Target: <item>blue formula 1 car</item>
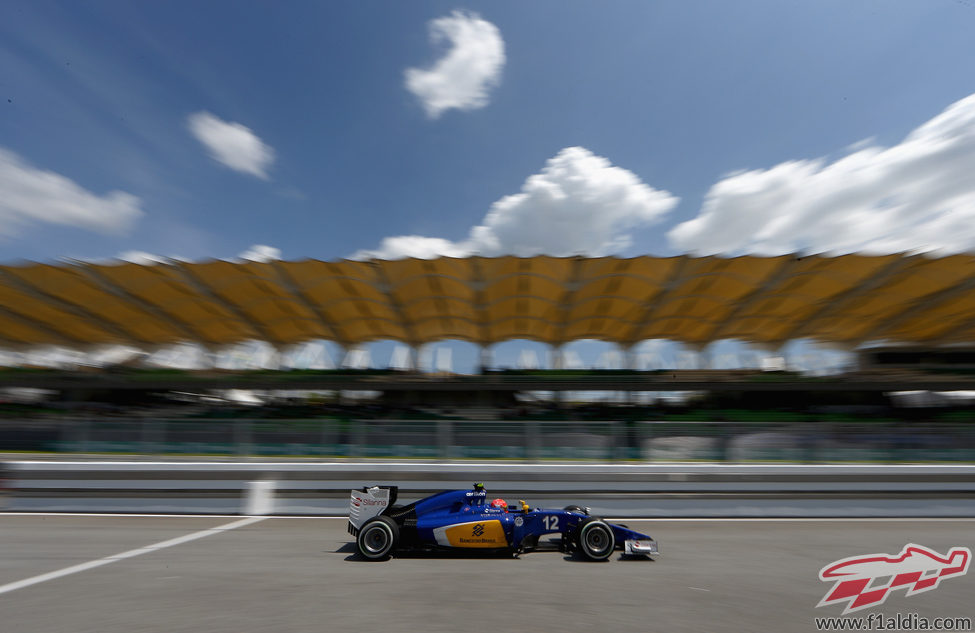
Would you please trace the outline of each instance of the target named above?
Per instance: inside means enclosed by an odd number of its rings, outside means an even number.
[[[398,489],[395,485],[368,487],[351,491],[349,530],[356,538],[357,550],[364,559],[376,561],[387,559],[396,549],[473,548],[485,550],[508,550],[517,555],[535,548],[543,535],[561,535],[560,552],[577,552],[589,560],[598,561],[607,560],[617,548],[629,555],[656,555],[659,547],[651,537],[589,515],[588,508],[569,506],[561,510],[531,508],[522,500],[519,508],[509,508],[501,498],[488,503],[484,486],[476,483],[472,489],[445,491],[402,506],[395,505]]]

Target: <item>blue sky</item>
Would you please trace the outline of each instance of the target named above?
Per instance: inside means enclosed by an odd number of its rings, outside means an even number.
[[[0,250],[0,261],[157,255],[193,259],[238,257],[247,252],[290,259],[453,254],[651,254],[819,251],[972,251],[975,241],[975,46],[975,6],[962,0],[673,1],[537,2],[58,2],[8,0],[0,5]]]

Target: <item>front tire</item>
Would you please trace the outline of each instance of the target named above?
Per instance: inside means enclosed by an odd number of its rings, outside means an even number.
[[[360,530],[356,539],[357,548],[360,555],[364,558],[371,561],[380,561],[388,559],[392,551],[399,542],[399,527],[391,518],[384,516],[376,516],[365,523]]]
[[[580,506],[576,505],[569,505],[565,507],[564,506],[563,511],[572,512],[588,515],[590,513],[586,509]]]
[[[603,561],[608,559],[612,554],[615,548],[615,537],[611,527],[602,520],[592,518],[582,522],[578,529],[576,538],[579,549],[587,559],[594,561]]]

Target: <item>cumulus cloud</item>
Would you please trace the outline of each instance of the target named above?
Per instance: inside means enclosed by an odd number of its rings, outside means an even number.
[[[40,169],[30,164],[14,152],[0,148],[0,235],[12,235],[25,226],[35,223],[46,223],[73,226],[108,234],[120,234],[126,232],[143,214],[140,198],[122,191],[113,191],[101,196],[87,190],[70,179],[56,173]]]
[[[541,172],[527,178],[519,193],[506,196],[496,201],[480,224],[472,228],[467,239],[459,242],[438,238],[411,235],[385,238],[379,249],[359,252],[352,257],[393,259],[405,257],[433,258],[441,255],[458,257],[476,254],[491,256],[510,254],[526,256],[544,253],[559,256],[579,254],[598,256],[620,251],[630,245],[629,230],[656,222],[677,204],[678,199],[668,192],[654,189],[641,181],[636,175],[581,147],[568,147],[549,160]]]
[[[710,188],[698,216],[675,227],[667,234],[674,247],[703,254],[752,252],[763,254],[778,254],[796,251],[878,253],[912,251],[962,252],[975,250],[975,102],[975,94],[953,104],[892,147],[881,147],[870,141],[853,145],[850,154],[831,162],[824,159],[788,161],[766,169],[751,170],[728,175]]]
[[[497,27],[474,13],[454,10],[450,15],[433,20],[429,23],[430,39],[433,44],[449,44],[445,54],[430,68],[408,68],[405,72],[405,85],[421,102],[428,116],[436,118],[447,109],[471,110],[485,107],[489,100],[489,91],[499,83],[505,60],[504,42]]]
[[[257,262],[268,262],[281,259],[281,250],[277,248],[265,245],[254,245],[239,255],[240,259]]]
[[[509,253],[524,255],[542,253],[568,255],[579,254],[601,255],[622,250],[630,245],[629,229],[654,223],[677,204],[678,198],[665,191],[656,190],[642,182],[636,175],[581,147],[569,147],[548,161],[542,172],[527,178],[520,193],[503,197],[494,203],[482,224],[472,229],[470,240],[478,251],[496,254]]]
[[[190,115],[187,119],[187,126],[195,138],[203,145],[214,160],[234,170],[266,180],[269,179],[268,170],[274,162],[275,156],[273,148],[266,144],[249,128],[239,123],[224,121],[209,112],[202,111]]]

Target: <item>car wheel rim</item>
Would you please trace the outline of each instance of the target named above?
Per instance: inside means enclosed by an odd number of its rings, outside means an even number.
[[[368,531],[365,535],[363,540],[365,549],[372,554],[380,554],[385,550],[389,541],[388,535],[384,529],[377,527]]]
[[[595,554],[600,554],[604,552],[608,544],[609,540],[603,530],[597,528],[593,528],[586,533],[585,540],[588,549]]]

